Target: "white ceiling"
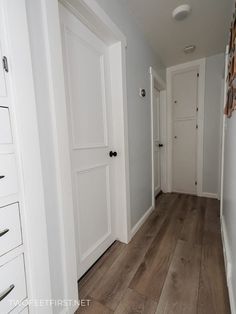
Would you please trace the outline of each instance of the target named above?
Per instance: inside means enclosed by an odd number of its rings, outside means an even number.
[[[224,51],[227,42],[230,23],[232,16],[233,0],[144,0],[120,0],[128,9],[135,19],[140,29],[148,38],[151,45],[160,57],[165,66],[169,66],[199,58],[216,54]],[[186,20],[178,22],[172,19],[172,12],[175,7],[185,3],[190,4],[192,8],[192,12]],[[190,55],[184,54],[183,49],[186,45],[192,44],[196,45],[196,49],[194,53]]]

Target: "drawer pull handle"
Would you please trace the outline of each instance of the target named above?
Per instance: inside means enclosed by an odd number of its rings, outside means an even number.
[[[0,237],[1,237],[10,231],[8,230],[10,229],[6,229],[2,231],[0,231]]]
[[[0,294],[0,302],[7,297],[7,295],[16,287],[12,284],[10,287]]]
[[[1,179],[5,178],[5,176],[1,175],[0,178]]]

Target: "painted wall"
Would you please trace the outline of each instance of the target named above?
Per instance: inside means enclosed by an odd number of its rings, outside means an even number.
[[[151,197],[151,119],[150,96],[150,90],[149,67],[153,66],[161,77],[165,79],[165,70],[160,60],[148,44],[145,38],[139,30],[137,26],[128,13],[124,5],[122,7],[122,1],[112,0],[97,0],[98,4],[103,8],[113,21],[117,25],[127,38],[128,43],[126,60],[127,68],[127,82],[128,104],[128,125],[130,174],[131,223],[132,228],[151,206],[152,202]],[[145,99],[139,98],[139,87],[147,89],[147,95]]]
[[[203,192],[213,194],[218,194],[220,176],[219,171],[220,173],[221,136],[220,121],[222,116],[222,112],[223,90],[222,81],[224,73],[224,54],[220,54],[206,58],[206,70],[205,93],[205,100],[204,123],[204,140],[203,163]]]
[[[235,111],[231,119],[226,119],[225,140],[224,163],[224,177],[223,200],[223,221],[225,244],[226,246],[228,263],[230,264],[231,268],[231,275],[229,274],[229,283],[231,302],[235,310],[236,296],[236,227],[236,178],[236,135],[236,113]]]

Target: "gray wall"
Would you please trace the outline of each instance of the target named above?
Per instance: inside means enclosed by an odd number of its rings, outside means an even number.
[[[123,0],[98,0],[99,5],[104,9],[116,25],[117,25],[127,38],[128,47],[127,48],[127,81],[128,103],[128,124],[130,175],[131,209],[131,223],[133,227],[143,215],[152,205],[151,192],[151,120],[149,67],[152,66],[158,71],[159,75],[165,78],[165,70],[158,57],[151,48],[142,34],[122,4]],[[145,99],[139,98],[139,87],[147,89],[147,95]]]
[[[223,102],[222,93],[222,81],[224,73],[224,54],[220,54],[206,58],[206,73],[205,96],[204,128],[204,141],[203,164],[203,192],[207,193],[218,194],[219,184],[220,154],[221,147],[220,149],[221,137],[220,120],[222,116],[222,100]]]

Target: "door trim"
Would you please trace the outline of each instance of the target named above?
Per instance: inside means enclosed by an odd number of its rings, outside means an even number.
[[[22,231],[25,254],[24,256],[26,267],[27,298],[33,300],[49,300],[51,297],[51,287],[50,268],[48,254],[49,246],[48,248],[46,213],[44,201],[44,194],[42,172],[42,165],[40,153],[39,128],[37,122],[37,110],[35,94],[33,71],[31,59],[31,54],[29,32],[27,21],[27,9],[25,0],[1,1],[0,4],[4,14],[4,27],[6,32],[7,46],[7,51],[10,62],[10,91],[12,104],[11,113],[14,126],[13,131],[18,153],[17,162],[20,174],[19,179],[19,183],[21,187],[21,203],[22,209],[21,213]],[[52,309],[45,304],[41,307],[29,306],[30,313],[52,313]],[[5,255],[1,262],[9,260]],[[17,306],[16,313],[20,310]]]
[[[187,69],[198,69],[199,76],[198,93],[198,115],[197,122],[198,126],[197,147],[197,196],[203,196],[203,145],[204,123],[204,114],[205,92],[205,76],[206,58],[201,59],[186,63],[171,67],[167,69],[167,136],[168,140],[167,151],[167,192],[173,192],[172,185],[172,139],[173,141],[172,132],[172,96],[171,92],[172,88],[172,75],[184,71]]]
[[[150,67],[149,71],[150,75],[150,83],[151,115],[151,148],[152,154],[151,152],[152,160],[151,159],[152,167],[152,207],[155,208],[155,194],[154,171],[154,146],[153,137],[154,133],[153,114],[154,97],[155,81],[156,81],[160,95],[160,120],[161,120],[165,121],[166,113],[166,85],[165,83],[153,68],[154,67]],[[161,167],[161,191],[162,189],[165,193],[166,191],[166,167],[164,163],[164,160],[166,160],[166,148],[165,141],[166,143],[165,136],[162,135],[166,133],[166,123],[162,123],[160,127],[161,133],[161,141],[164,143],[163,152],[161,156],[160,169]]]
[[[59,14],[58,9],[58,0],[41,0],[43,12],[43,23],[46,41],[47,58],[48,66],[49,85],[54,126],[54,144],[57,174],[57,184],[60,198],[60,202],[58,210],[60,214],[60,226],[62,237],[61,245],[62,245],[64,271],[62,275],[65,279],[65,299],[78,299],[77,283],[76,260],[73,225],[74,221],[73,209],[71,168],[69,154],[69,136],[66,111],[65,85],[64,80],[61,35]],[[126,72],[125,56],[126,42],[126,38],[94,0],[66,0],[61,2],[78,17],[88,27],[107,43],[110,45],[110,52],[112,79],[112,100],[113,104],[116,109],[113,113],[116,118],[115,123],[115,143],[119,149],[120,154],[117,163],[119,169],[115,169],[117,176],[117,183],[119,190],[116,194],[116,203],[120,203],[116,208],[116,238],[123,242],[128,242],[130,235],[130,207],[129,184],[128,139],[127,116]],[[74,313],[76,308],[67,308],[68,313]]]

